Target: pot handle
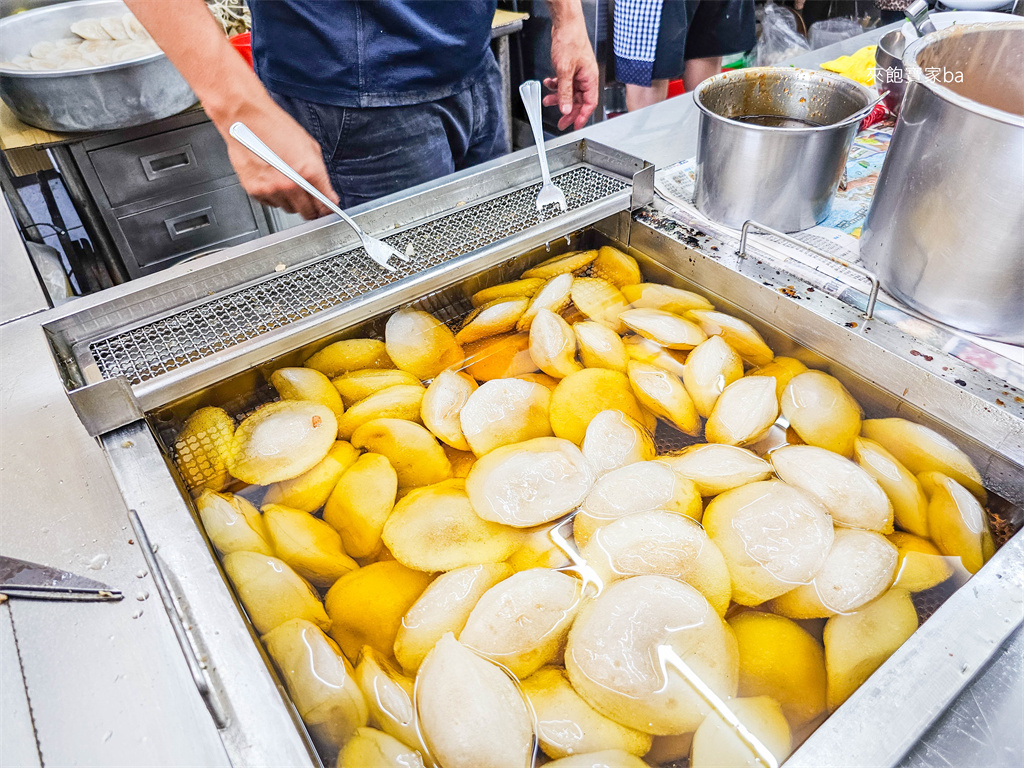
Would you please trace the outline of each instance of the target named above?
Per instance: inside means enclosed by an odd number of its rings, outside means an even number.
[[[868,295],[868,300],[864,317],[868,320],[872,319],[880,287],[880,281],[875,273],[860,266],[843,261],[832,256],[817,248],[767,226],[752,220],[746,220],[741,229],[738,256],[742,258],[747,256],[747,243],[749,232],[753,230],[774,236],[828,260],[865,277],[871,284],[871,289]]]
[[[887,90],[880,94],[877,98],[869,103],[846,118],[836,123],[828,125],[828,127],[837,127],[852,122],[858,122],[868,115],[871,111],[889,95],[889,91]]]

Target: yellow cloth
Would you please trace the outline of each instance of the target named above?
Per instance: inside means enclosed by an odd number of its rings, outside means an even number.
[[[877,46],[871,45],[863,48],[848,56],[843,56],[822,64],[822,68],[843,75],[864,85],[874,85],[875,54]]]

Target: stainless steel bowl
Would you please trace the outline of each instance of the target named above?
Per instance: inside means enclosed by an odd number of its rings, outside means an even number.
[[[0,97],[23,122],[48,130],[70,132],[112,130],[141,124],[172,115],[194,104],[196,99],[188,84],[161,51],[144,58],[102,66],[68,70],[24,71],[0,68]],[[0,20],[0,61],[8,61],[19,55],[26,55],[35,43],[69,37],[70,24],[85,18],[122,15],[129,11],[121,0],[78,0],[16,14]]]
[[[804,69],[763,67],[734,71],[707,79],[694,90],[694,99],[700,111],[697,156],[695,205],[712,220],[738,229],[749,219],[789,233],[808,228],[827,217],[857,128],[858,115],[873,99],[871,92],[853,81],[831,73]]]
[[[993,24],[966,25],[940,30],[908,45],[903,61],[910,80],[901,113],[880,174],[860,242],[861,253],[867,265],[876,271],[885,289],[919,311],[939,321],[979,335],[1020,345],[1024,342],[1024,72],[1024,19]]]
[[[907,82],[906,73],[903,66],[902,59],[907,42],[901,30],[892,30],[880,39],[876,48],[874,78],[876,86],[879,91],[888,91],[888,95],[884,98],[883,103],[894,115],[898,114],[905,93]]]

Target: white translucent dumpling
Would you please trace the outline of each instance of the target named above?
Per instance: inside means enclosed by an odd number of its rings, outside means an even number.
[[[839,380],[821,371],[807,371],[792,378],[786,387],[781,398],[781,408],[783,414],[800,437],[806,444],[828,449],[849,458],[853,453],[853,443],[861,428],[861,408]]]
[[[512,567],[504,563],[483,564],[466,566],[443,574],[432,582],[404,616],[396,637],[394,648],[396,658],[406,671],[411,674],[417,670],[428,652],[446,632],[459,633],[480,597],[490,588],[513,573]]]
[[[937,471],[949,476],[968,489],[983,502],[987,499],[980,474],[966,453],[942,435],[922,425],[899,418],[866,420],[862,423],[862,436],[878,442],[911,472],[917,474],[929,471]]]
[[[883,489],[866,471],[850,460],[825,449],[804,445],[789,445],[774,450],[769,457],[777,475],[784,481],[809,493],[825,506],[837,525],[888,533],[893,531],[893,507]]]
[[[880,534],[870,531],[840,528],[836,530],[833,546],[823,566],[811,584],[800,586],[774,600],[771,606],[774,612],[795,619],[821,618],[856,611],[888,590],[895,578],[898,559],[897,548]]]
[[[694,403],[700,416],[706,419],[710,416],[719,397],[726,387],[743,376],[743,363],[739,354],[734,350],[719,336],[712,336],[697,346],[688,356],[684,365],[683,382]]]
[[[577,343],[574,331],[561,316],[546,309],[540,309],[534,318],[530,328],[530,354],[537,366],[545,373],[555,378],[560,379],[583,368],[576,360]]]
[[[101,23],[101,19],[97,18],[86,18],[75,22],[70,25],[71,32],[76,35],[87,40],[108,40],[112,39]]]
[[[474,378],[464,373],[447,370],[437,375],[433,380],[423,396],[421,404],[421,418],[425,426],[441,441],[458,450],[469,451],[470,447],[462,431],[460,413],[472,393],[478,388]]]
[[[709,336],[719,335],[747,361],[756,366],[766,365],[774,358],[774,354],[757,331],[748,323],[740,319],[722,312],[696,309],[688,312],[687,316],[695,319],[705,333]]]
[[[757,441],[767,433],[778,417],[779,411],[774,378],[768,377],[746,377],[729,384],[719,397],[705,425],[705,436],[708,442],[735,445],[746,445]]]
[[[785,593],[797,586],[810,583],[823,565],[834,540],[832,519],[823,506],[806,493],[779,481],[761,481],[724,492],[712,500],[705,511],[703,523],[708,534],[724,556],[731,575],[734,601],[744,605],[756,605]]]
[[[691,399],[679,377],[656,365],[633,360],[627,364],[627,372],[631,387],[639,402],[657,417],[664,419],[681,431],[690,435],[696,435],[700,433],[701,420]]]
[[[672,467],[677,473],[693,481],[703,496],[712,496],[749,483],[768,479],[773,474],[770,464],[749,450],[731,445],[711,443],[687,447],[677,454],[659,459]]]
[[[478,457],[500,447],[552,434],[549,418],[550,390],[540,384],[513,378],[502,378],[486,382],[470,394],[461,410],[459,417],[462,431],[471,449]]]
[[[779,703],[768,696],[751,697],[729,700],[726,705],[740,722],[760,743],[769,753],[768,757],[760,755],[741,739],[735,728],[727,722],[719,712],[712,712],[694,733],[689,764],[693,768],[764,768],[770,757],[780,764],[787,758],[791,750],[792,738],[789,725]]]
[[[580,603],[581,589],[579,580],[564,573],[544,568],[536,568],[516,573],[492,587],[477,602],[459,636],[459,642],[502,665],[521,678],[527,676],[546,664],[555,662]]]
[[[577,692],[602,714],[624,725],[651,734],[673,734],[695,729],[709,710],[704,700],[683,677],[670,669],[667,680],[658,660],[658,646],[668,645],[704,683],[724,699],[736,695],[739,660],[735,637],[705,598],[688,584],[661,575],[646,575],[615,582],[582,608],[570,632],[565,655],[566,673]]]
[[[446,768],[528,768],[533,754],[533,724],[527,705],[515,684],[500,668],[463,646],[450,632],[441,638],[424,661],[416,682],[416,704],[421,730],[431,754]]]
[[[621,313],[620,319],[627,327],[645,338],[669,349],[680,350],[690,350],[708,338],[698,325],[677,315],[657,309],[630,309]]]
[[[580,358],[584,366],[590,368],[599,367],[625,372],[629,356],[621,337],[612,329],[600,323],[592,321],[581,321],[572,325],[579,347]]]
[[[531,527],[555,520],[575,509],[586,496],[593,482],[593,472],[577,446],[562,438],[544,437],[498,448],[479,459],[473,466],[466,479],[466,490],[474,511],[483,519],[516,527]]]
[[[336,752],[357,730],[368,722],[368,708],[347,661],[320,628],[305,620],[293,619],[280,625],[263,636],[264,645],[280,672],[291,699],[317,745],[328,752]]]
[[[637,512],[662,509],[699,520],[702,514],[701,496],[693,482],[677,474],[667,465],[658,460],[633,463],[603,475],[594,485],[584,501],[574,521],[574,536],[578,546],[583,546],[596,530],[623,516]]]
[[[729,572],[723,556],[699,523],[685,516],[663,511],[648,511],[627,515],[596,531],[581,552],[582,557],[598,574],[605,584],[633,576],[655,574],[666,575],[689,583],[704,595],[720,615],[724,614],[730,603],[731,589]]]
[[[420,745],[416,729],[413,699],[414,691],[414,680],[399,673],[385,657],[368,644],[362,650],[354,675],[368,707],[371,723],[408,746],[415,747]]]
[[[264,405],[243,421],[235,432],[232,454],[228,462],[228,469],[233,476],[244,482],[257,485],[266,485],[295,477],[309,470],[324,458],[334,444],[337,433],[337,420],[334,413],[326,406],[310,401],[284,400]]]
[[[635,420],[617,410],[606,410],[597,414],[588,425],[582,446],[582,452],[585,458],[590,461],[598,475],[614,470],[625,465],[653,459],[656,453],[653,437],[647,429]]]
[[[270,544],[264,522],[258,510],[244,498],[230,494],[223,494],[208,490],[204,490],[195,503],[207,535],[221,555],[236,551],[248,551],[270,555],[274,554]]]
[[[857,437],[854,441],[854,459],[871,477],[875,479],[887,494],[894,508],[894,521],[899,527],[925,539],[929,536],[927,520],[928,500],[918,479],[891,454],[875,441]]]

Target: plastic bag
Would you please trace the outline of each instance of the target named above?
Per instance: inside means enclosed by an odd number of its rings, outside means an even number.
[[[769,0],[764,7],[764,16],[762,22],[762,30],[756,48],[758,66],[771,66],[810,50],[807,40],[797,32],[792,14]]]
[[[809,28],[809,40],[811,49],[818,49],[860,34],[864,31],[859,21],[852,18],[832,18],[816,22]]]

